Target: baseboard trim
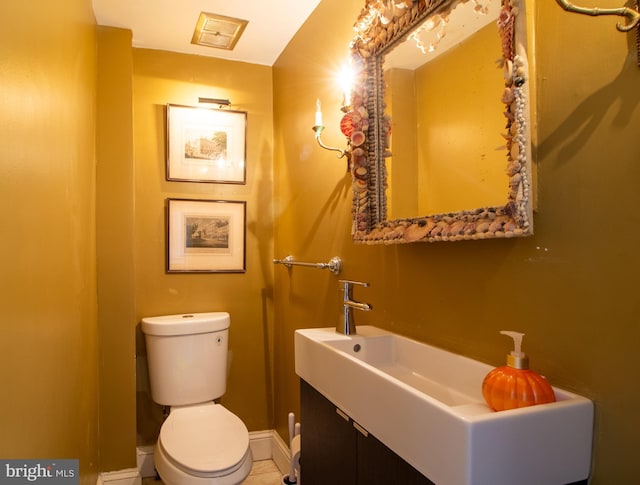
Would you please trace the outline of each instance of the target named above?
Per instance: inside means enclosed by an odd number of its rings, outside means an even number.
[[[272,431],[271,454],[271,458],[283,475],[290,473],[290,451],[289,447],[276,431]]]
[[[272,455],[272,449],[273,433],[270,429],[266,431],[249,432],[249,442],[254,461],[265,460],[271,459]]]
[[[148,445],[144,446],[139,446],[136,448],[137,466],[141,476],[144,478],[149,477],[153,477],[156,475],[154,461],[154,453],[155,445]]]
[[[97,482],[97,485],[141,485],[142,479],[138,469],[133,468],[119,471],[109,472],[104,472],[99,474]]]
[[[250,446],[254,461],[267,460],[272,459],[281,473],[288,474],[290,465],[290,449],[275,430],[266,430],[264,431],[257,431],[249,433]],[[136,474],[140,477],[155,477],[155,470],[153,458],[154,450],[154,445],[138,446],[136,450],[137,460],[137,467]],[[104,475],[113,475],[130,472],[130,470],[125,470],[121,472],[112,472],[100,475],[98,485],[140,485],[140,482],[136,483],[106,483],[105,478],[101,483],[100,478]]]

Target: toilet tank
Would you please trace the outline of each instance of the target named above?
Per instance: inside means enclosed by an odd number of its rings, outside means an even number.
[[[228,344],[229,314],[225,312],[212,312],[142,318],[141,327],[145,337],[152,400],[158,404],[172,406],[194,404],[211,401],[222,396],[226,390]]]

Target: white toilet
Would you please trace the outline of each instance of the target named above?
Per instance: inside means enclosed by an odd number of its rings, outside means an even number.
[[[156,470],[166,485],[235,485],[241,483],[249,474],[252,464],[248,430],[240,419],[221,405],[212,402],[226,392],[228,337],[230,321],[229,314],[224,312],[164,316],[144,318],[140,324],[145,335],[152,398],[156,403],[170,407],[170,413],[161,428],[154,454]]]

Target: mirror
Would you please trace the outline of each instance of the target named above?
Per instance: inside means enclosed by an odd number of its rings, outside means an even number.
[[[353,179],[353,240],[367,244],[448,241],[531,235],[533,231],[531,192],[531,145],[526,30],[524,0],[467,0],[368,0],[355,25],[355,36],[352,42],[352,60],[357,80],[341,127],[349,139]],[[421,51],[434,50],[429,56]],[[497,69],[495,59],[501,59]]]

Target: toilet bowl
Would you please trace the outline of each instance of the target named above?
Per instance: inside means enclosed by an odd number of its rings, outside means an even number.
[[[241,420],[221,405],[212,403],[206,403],[198,405],[173,408],[169,416],[162,426],[154,455],[156,468],[166,485],[236,485],[243,481],[249,473],[252,465],[252,458],[247,429]]]
[[[222,312],[144,318],[141,326],[146,340],[152,398],[159,404],[170,406],[170,413],[162,425],[154,453],[155,467],[165,485],[237,485],[247,477],[252,467],[252,456],[247,428],[241,419],[221,405],[214,402],[226,390],[229,314]]]

